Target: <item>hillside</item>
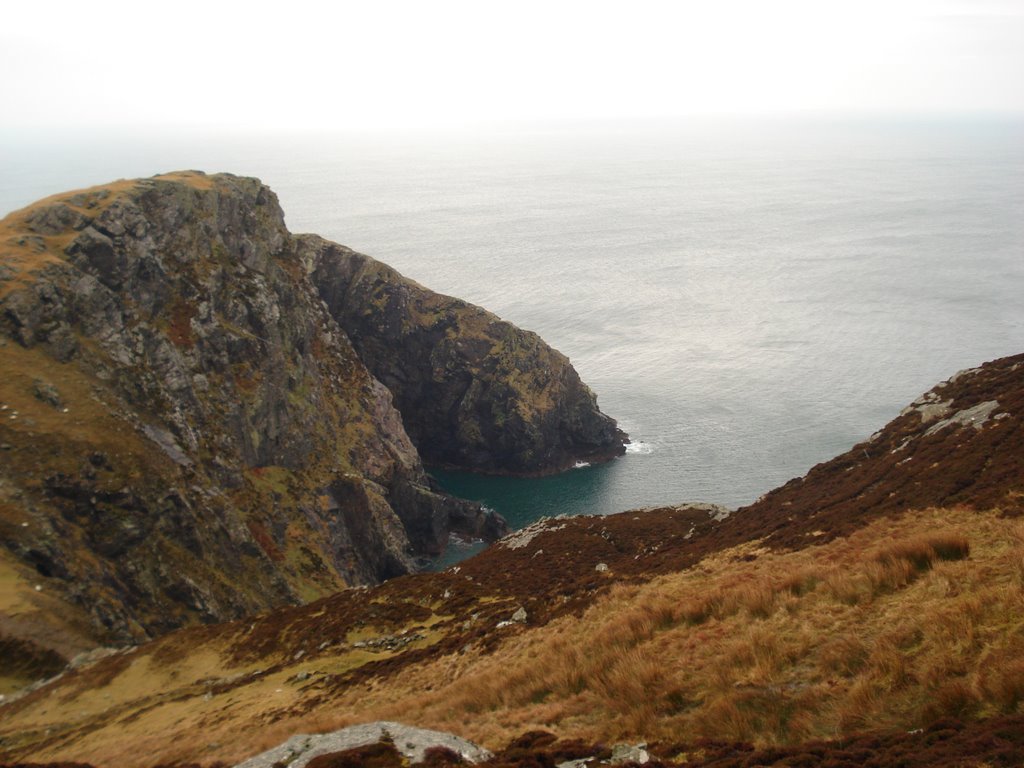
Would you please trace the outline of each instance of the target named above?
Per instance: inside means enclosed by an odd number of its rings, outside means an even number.
[[[97,765],[147,766],[162,762],[234,763],[301,733],[327,731],[358,722],[389,720],[448,731],[500,752],[492,764],[529,765],[607,753],[601,745],[643,741],[661,759],[678,765],[887,765],[1017,765],[1024,761],[1024,523],[1024,423],[1024,355],[965,371],[922,397],[871,439],[734,513],[698,505],[544,521],[506,538],[477,557],[441,573],[404,576],[367,590],[347,590],[310,604],[232,623],[182,630],[71,673],[1,709],[0,748],[7,759],[80,760]]]
[[[622,452],[622,436],[566,361],[537,338],[471,305],[431,293],[375,261],[323,240],[289,233],[274,193],[256,179],[183,172],[58,195],[11,214],[0,223],[0,518],[0,694],[54,673],[80,651],[139,642],[181,626],[225,621],[408,573],[445,548],[450,532],[492,540],[506,530],[501,518],[439,492],[403,422],[417,423],[416,442],[451,446],[446,462],[478,454],[498,421],[519,423],[519,435],[486,463],[490,471],[557,471],[571,458]],[[443,308],[444,370],[436,374],[461,385],[446,394],[455,414],[440,429],[395,408],[395,396],[368,368],[341,321],[363,290],[353,286],[327,304],[338,275],[363,270],[371,261],[377,276],[372,291],[415,292],[416,302]],[[419,367],[422,348],[388,332],[392,315],[366,302],[359,304],[359,342],[407,366],[406,382]],[[432,317],[403,318],[405,329],[440,327]],[[519,372],[534,370],[540,355],[550,378],[542,382]],[[509,454],[530,458],[504,464]],[[372,323],[385,335],[373,340]]]

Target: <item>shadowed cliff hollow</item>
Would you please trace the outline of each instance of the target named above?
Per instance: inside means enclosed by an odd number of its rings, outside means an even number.
[[[308,601],[348,585],[372,583],[414,570],[416,557],[441,552],[451,531],[492,539],[504,532],[504,521],[477,506],[446,496],[429,479],[402,422],[408,418],[420,443],[445,445],[444,462],[499,471],[548,471],[580,457],[621,451],[622,439],[564,358],[535,338],[469,305],[414,287],[417,303],[442,307],[441,370],[425,367],[422,403],[396,384],[413,382],[423,359],[422,334],[372,336],[370,328],[413,323],[352,284],[338,297],[337,282],[371,260],[314,238],[290,235],[274,193],[255,179],[187,172],[59,195],[12,214],[0,223],[0,449],[0,641],[16,644],[27,665],[41,668],[88,646],[142,639],[185,624],[231,619],[278,605]],[[390,391],[369,371],[338,320],[359,316],[360,349],[373,350],[372,368],[390,374],[406,413],[398,414]],[[415,409],[430,407],[449,379],[464,389],[443,429]],[[491,352],[460,356],[464,344],[479,349],[478,317],[497,328]],[[394,290],[409,292],[411,284],[372,261]]]

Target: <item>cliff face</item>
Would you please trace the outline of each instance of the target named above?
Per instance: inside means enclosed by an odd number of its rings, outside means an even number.
[[[309,275],[306,242],[290,236],[274,193],[254,179],[181,173],[58,196],[8,216],[0,225],[0,409],[0,581],[4,583],[0,641],[38,642],[64,656],[94,644],[134,641],[189,623],[230,619],[281,604],[302,602],[353,584],[372,583],[413,570],[415,556],[440,553],[451,530],[492,539],[505,531],[501,518],[438,492],[425,473],[387,388],[372,376],[323,302]]]
[[[492,473],[542,474],[567,469],[580,460],[605,460],[624,452],[624,436],[613,421],[598,410],[595,397],[565,357],[533,333],[522,330],[471,304],[429,291],[376,260],[316,237],[298,237],[299,255],[334,319],[348,334],[365,365],[392,392],[408,432],[427,464]]]

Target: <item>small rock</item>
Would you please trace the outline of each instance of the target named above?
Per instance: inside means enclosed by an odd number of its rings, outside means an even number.
[[[63,402],[58,391],[52,384],[41,379],[34,379],[33,384],[33,395],[39,400],[59,409],[63,407]]]
[[[419,763],[425,761],[427,750],[433,747],[443,747],[456,753],[471,764],[483,761],[491,757],[491,753],[475,744],[448,733],[425,730],[394,722],[375,722],[348,727],[331,733],[311,735],[298,734],[277,747],[240,763],[236,768],[271,768],[276,765],[288,765],[294,768],[303,768],[315,757],[386,741],[391,742],[408,763]]]
[[[631,762],[641,764],[647,764],[650,760],[650,756],[646,748],[646,743],[641,743],[636,745],[620,744],[614,746],[612,750],[611,765]]]
[[[526,610],[522,606],[511,616],[511,621],[515,623],[526,623],[528,616]]]
[[[606,563],[600,562],[595,567],[596,572],[604,572],[608,571],[609,567]]]

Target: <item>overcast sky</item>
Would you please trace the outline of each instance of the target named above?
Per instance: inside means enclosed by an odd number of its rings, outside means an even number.
[[[447,1],[230,2],[183,0],[163,3],[53,0],[9,3],[0,33],[0,94],[4,127],[180,124],[212,127],[393,129],[456,126],[475,122],[839,110],[899,112],[1024,112],[1024,0],[721,0],[661,2]]]

